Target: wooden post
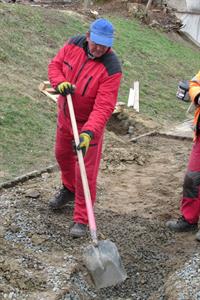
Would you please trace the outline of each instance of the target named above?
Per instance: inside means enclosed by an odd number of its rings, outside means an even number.
[[[135,81],[134,84],[134,103],[133,107],[138,113],[139,111],[139,81]]]
[[[133,85],[134,86],[130,88],[128,102],[127,106],[129,107],[133,107],[138,113],[139,111],[139,81],[134,81]]]
[[[84,0],[84,10],[86,11],[88,8],[90,4],[90,0]]]
[[[154,0],[148,0],[145,10],[145,14],[147,14],[148,10],[149,10],[151,5],[153,1]]]

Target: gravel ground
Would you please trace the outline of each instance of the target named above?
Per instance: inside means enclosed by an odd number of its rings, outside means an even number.
[[[117,247],[128,275],[127,280],[118,286],[97,290],[94,286],[87,270],[83,264],[82,257],[83,250],[90,242],[90,237],[79,239],[72,239],[69,235],[69,228],[72,222],[73,204],[69,205],[59,212],[53,212],[48,209],[48,201],[60,184],[59,172],[46,173],[10,188],[1,190],[0,205],[1,209],[0,232],[0,299],[35,300],[98,299],[125,300],[132,299],[136,300],[157,299],[187,300],[200,299],[198,279],[200,270],[199,261],[199,244],[191,233],[177,234],[172,233],[165,228],[165,221],[171,217],[178,215],[178,203],[180,195],[183,176],[192,142],[184,140],[169,139],[157,136],[143,138],[135,144],[121,141],[119,137],[114,138],[114,134],[108,132],[105,141],[105,147],[98,184],[98,195],[95,209],[99,238],[112,240]]]

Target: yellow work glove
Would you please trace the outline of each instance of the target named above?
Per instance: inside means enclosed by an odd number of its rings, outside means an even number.
[[[63,96],[65,96],[69,94],[73,94],[75,89],[75,86],[73,85],[69,82],[64,82],[60,83],[57,87],[57,91]]]
[[[91,139],[92,139],[93,135],[92,133],[88,131],[89,132],[82,132],[79,136],[80,142],[78,146],[77,145],[77,150],[82,150],[83,155],[84,157],[89,147]]]

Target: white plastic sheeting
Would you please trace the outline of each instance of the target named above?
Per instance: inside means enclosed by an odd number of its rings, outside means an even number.
[[[173,8],[179,11],[187,11],[186,0],[167,0],[167,4],[168,6]]]
[[[189,12],[193,12],[195,13],[199,12],[200,14],[200,1],[198,0],[186,0],[187,9]]]
[[[182,32],[186,35],[196,44],[200,47],[200,0],[168,0],[167,3],[170,6],[176,9],[177,11],[177,17],[182,20],[183,26],[181,29],[181,33]]]
[[[196,14],[184,14],[181,18],[183,25],[182,29],[181,27],[181,32],[183,32],[185,34],[194,42],[200,47],[200,15]]]

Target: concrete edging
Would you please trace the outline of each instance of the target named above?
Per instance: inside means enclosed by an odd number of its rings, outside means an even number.
[[[18,183],[22,183],[30,179],[41,176],[44,173],[51,173],[57,170],[58,170],[58,165],[56,164],[52,165],[51,165],[43,169],[39,170],[35,170],[26,174],[23,175],[15,178],[12,180],[4,182],[0,184],[0,190],[4,188],[8,188],[16,186]]]

